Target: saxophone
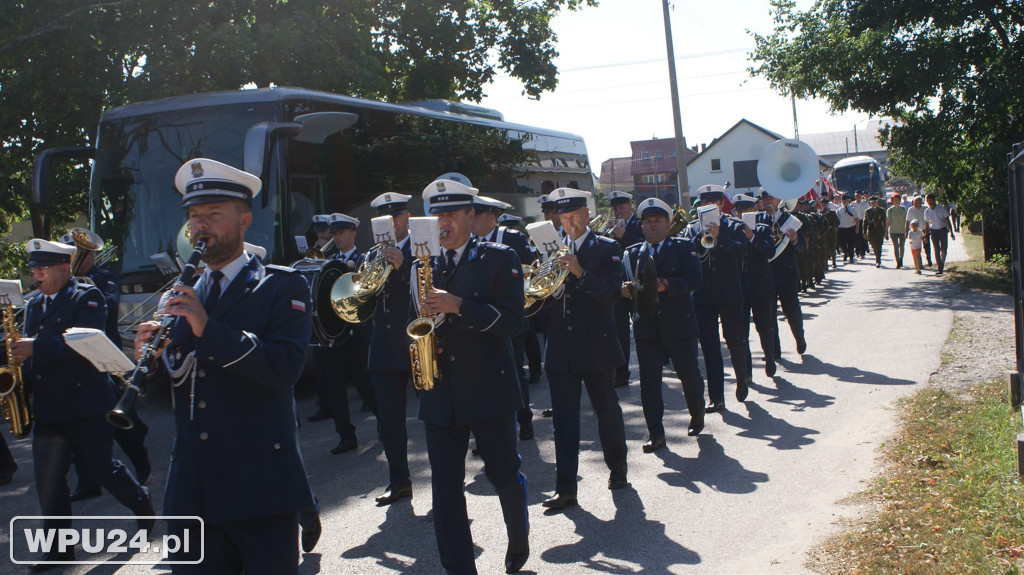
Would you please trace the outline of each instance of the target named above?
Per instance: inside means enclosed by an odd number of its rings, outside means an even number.
[[[2,321],[6,344],[7,356],[7,366],[0,366],[0,413],[8,421],[11,433],[16,438],[20,439],[25,437],[30,433],[32,425],[32,415],[29,409],[27,395],[21,370],[21,362],[14,357],[12,349],[12,344],[18,341],[19,337],[14,320],[14,307],[5,297],[5,301],[0,301],[2,308]]]
[[[433,389],[435,382],[441,378],[438,369],[434,315],[421,315],[407,325],[407,333],[414,342],[409,347],[413,385],[418,390],[429,391]],[[419,305],[424,306],[426,296],[433,288],[432,266],[430,265],[429,256],[418,255],[420,265],[416,271]]]

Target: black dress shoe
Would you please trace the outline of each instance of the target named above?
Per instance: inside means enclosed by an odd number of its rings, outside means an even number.
[[[510,543],[505,556],[505,573],[510,574],[519,572],[528,560],[530,551],[528,541],[518,545],[513,545]]]
[[[570,495],[566,494],[556,493],[554,497],[549,498],[542,502],[542,506],[551,509],[563,509],[569,506],[578,504],[578,500],[575,494]]]
[[[650,437],[643,445],[641,450],[645,453],[651,453],[660,449],[664,448],[666,444],[664,436],[658,437]]]
[[[70,496],[70,502],[76,502],[93,498],[98,497],[103,494],[101,488],[98,487],[94,488],[80,488],[76,489],[75,493]]]
[[[625,488],[631,485],[625,477],[610,477],[608,483],[608,490],[616,490]]]
[[[773,358],[769,358],[765,357],[765,372],[768,377],[774,377],[777,371],[777,367],[775,362]]]
[[[720,401],[716,402],[710,402],[705,408],[705,413],[714,413],[725,410],[725,406],[724,401]]]
[[[798,354],[802,355],[806,352],[807,348],[807,343],[802,335],[796,342],[797,345],[796,350]]]
[[[341,439],[336,447],[331,449],[331,454],[341,454],[350,451],[355,450],[358,446],[356,438],[349,438],[345,439]]]
[[[322,409],[320,409],[315,413],[307,418],[307,421],[314,422],[333,418],[332,414]]]
[[[316,545],[322,533],[322,527],[318,510],[315,504],[299,509],[298,514],[298,522],[301,529],[301,547],[304,553],[308,553],[312,552]]]
[[[56,561],[69,562],[75,560],[75,552],[73,548],[63,553],[53,552],[47,553],[42,557],[43,561]],[[29,571],[32,573],[36,573],[48,571],[59,567],[63,567],[65,565],[55,564],[34,564],[29,567]]]
[[[700,412],[700,414],[692,417],[687,431],[687,436],[697,436],[703,430],[704,426],[704,414]]]
[[[738,402],[743,402],[747,398],[749,390],[748,383],[745,379],[737,382],[736,390],[735,394]]]
[[[413,494],[411,485],[401,485],[399,486],[389,485],[383,494],[375,499],[378,506],[386,506],[404,498],[412,498]]]
[[[549,418],[553,416],[553,409],[549,408],[548,409],[544,409],[542,412],[542,417]]]
[[[18,467],[17,462],[12,462],[12,466],[8,471],[0,472],[0,486],[9,484],[12,481],[14,473],[15,473]]]
[[[532,427],[528,428],[524,427],[519,430],[519,440],[526,441],[534,439],[534,431]]]

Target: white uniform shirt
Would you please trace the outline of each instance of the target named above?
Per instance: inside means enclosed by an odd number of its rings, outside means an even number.
[[[857,212],[856,206],[852,203],[847,206],[840,205],[836,211],[836,213],[839,217],[840,221],[840,228],[844,229],[851,228],[856,226]]]
[[[946,219],[949,218],[949,211],[942,205],[937,204],[934,209],[928,207],[924,209],[924,217],[927,222],[929,229],[942,229],[947,227]]]

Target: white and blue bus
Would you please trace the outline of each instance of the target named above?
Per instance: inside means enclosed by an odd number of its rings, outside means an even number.
[[[878,161],[873,157],[861,155],[844,158],[837,161],[833,167],[833,181],[838,192],[865,192],[870,196],[883,196],[884,183],[888,178]]]
[[[245,239],[266,248],[268,263],[288,264],[301,256],[294,237],[308,234],[313,214],[342,212],[362,219],[359,243],[364,249],[370,246],[369,218],[376,215],[368,203],[382,192],[412,194],[411,211],[421,213],[420,191],[437,176],[450,172],[462,173],[484,194],[506,201],[527,221],[541,218],[537,196],[562,186],[594,191],[594,179],[583,139],[572,134],[505,122],[499,111],[442,100],[392,104],[297,88],[270,88],[182,96],[137,103],[108,110],[101,117],[95,148],[63,148],[44,151],[37,160],[31,202],[36,237],[50,237],[45,214],[50,191],[47,182],[56,161],[92,159],[89,205],[90,227],[120,250],[116,265],[122,281],[122,315],[165,284],[169,276],[157,267],[160,253],[174,258],[185,219],[173,182],[176,170],[190,158],[205,157],[240,167],[261,177],[265,187],[254,203],[254,221]]]

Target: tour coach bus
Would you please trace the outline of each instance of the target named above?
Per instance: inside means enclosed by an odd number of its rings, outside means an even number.
[[[414,215],[422,214],[421,190],[436,177],[453,171],[464,175],[483,193],[513,205],[512,214],[540,220],[538,196],[561,186],[593,191],[594,181],[583,140],[577,135],[505,122],[500,112],[472,105],[437,100],[397,104],[379,102],[296,88],[271,88],[181,96],[132,104],[106,111],[101,118],[95,148],[60,148],[42,152],[36,163],[32,194],[33,224],[38,238],[49,232],[44,218],[49,176],[55,161],[92,158],[89,204],[90,227],[119,249],[118,269],[122,283],[122,316],[147,296],[160,289],[171,276],[155,262],[173,258],[186,219],[172,181],[178,168],[189,159],[205,156],[259,175],[265,185],[253,205],[254,220],[245,240],[267,248],[267,262],[288,264],[301,256],[295,237],[308,234],[313,214],[342,212],[361,219],[359,245],[366,250],[372,243],[369,221],[375,214],[368,202],[384,191],[413,195],[410,207]]]
[[[883,196],[884,181],[888,180],[888,176],[884,174],[880,164],[875,158],[863,155],[844,158],[837,161],[833,167],[833,180],[838,191],[855,193],[861,190],[871,195]]]

